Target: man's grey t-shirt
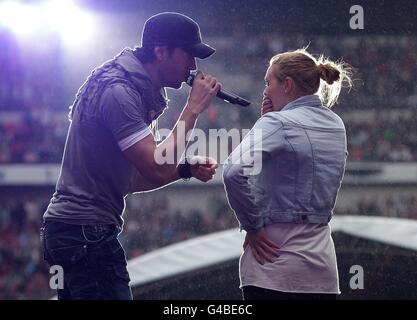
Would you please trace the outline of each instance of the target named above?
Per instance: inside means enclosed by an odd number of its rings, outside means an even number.
[[[44,215],[44,220],[56,220],[73,224],[115,224],[122,227],[123,221],[121,217],[125,205],[124,198],[131,190],[132,183],[137,177],[136,168],[125,158],[119,142],[137,133],[144,137],[151,133],[149,127],[149,121],[143,99],[136,89],[122,83],[116,83],[105,87],[97,104],[77,105],[73,114],[65,147],[60,176],[57,183],[56,190]],[[81,104],[83,99],[78,99]]]

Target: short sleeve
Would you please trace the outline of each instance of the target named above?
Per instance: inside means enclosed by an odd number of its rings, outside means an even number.
[[[105,90],[101,98],[101,111],[104,124],[111,132],[117,141],[120,141],[138,132],[145,132],[150,130],[145,121],[146,112],[141,97],[131,89],[122,85],[113,85]]]

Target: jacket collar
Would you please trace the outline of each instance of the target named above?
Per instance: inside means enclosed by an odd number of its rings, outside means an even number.
[[[318,95],[307,95],[299,98],[290,102],[281,109],[281,111],[290,110],[300,107],[306,106],[311,107],[322,107],[322,104],[320,99]]]

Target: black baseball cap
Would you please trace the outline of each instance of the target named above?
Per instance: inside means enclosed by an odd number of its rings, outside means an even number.
[[[173,12],[164,12],[151,17],[145,22],[142,35],[142,47],[163,46],[173,46],[182,48],[193,56],[202,59],[204,59],[212,55],[215,51],[215,49],[208,45],[202,42],[201,34],[199,26],[195,21],[185,15]]]

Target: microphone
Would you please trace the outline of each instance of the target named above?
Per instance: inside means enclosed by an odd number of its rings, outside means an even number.
[[[250,106],[251,102],[239,96],[234,93],[222,89],[220,90],[219,90],[216,96],[221,99],[232,104],[236,104],[245,107]],[[189,86],[192,86],[196,74],[190,74],[186,82]]]

